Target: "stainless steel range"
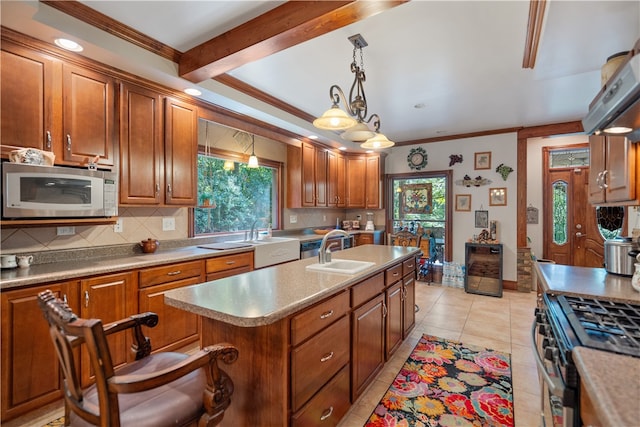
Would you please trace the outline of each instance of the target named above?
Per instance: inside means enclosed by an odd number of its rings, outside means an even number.
[[[543,294],[540,308],[536,308],[536,318],[532,327],[532,336],[542,389],[542,408],[543,426],[580,426],[580,415],[579,376],[571,352],[574,347],[581,346],[640,358],[640,305],[563,295],[555,295]]]

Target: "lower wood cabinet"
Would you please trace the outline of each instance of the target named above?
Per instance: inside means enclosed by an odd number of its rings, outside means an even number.
[[[137,300],[136,296],[137,278],[134,272],[124,272],[89,278],[80,281],[80,310],[76,312],[81,318],[90,319],[101,319],[103,325],[112,322],[120,320],[137,313]],[[130,361],[134,361],[135,355],[131,350],[132,338],[125,330],[111,335],[107,338],[114,367],[116,368]],[[90,359],[84,347],[81,352],[81,380],[84,388],[93,382],[94,372],[90,365]]]
[[[253,251],[249,251],[240,253],[206,259],[206,280],[208,281],[215,280],[239,274],[248,272],[253,270]]]
[[[385,363],[385,316],[386,308],[384,294],[378,295],[352,312],[352,383],[351,397],[354,402],[380,371]]]
[[[159,323],[153,328],[146,328],[143,333],[150,338],[153,352],[176,350],[199,339],[199,320],[198,315],[164,304],[164,293],[170,290],[203,282],[204,273],[203,261],[199,260],[139,270],[139,312],[151,311],[159,315]]]
[[[402,281],[398,281],[386,290],[386,331],[385,358],[387,361],[403,341],[404,331],[403,322],[404,300],[404,290]]]
[[[331,379],[323,389],[319,392],[299,411],[292,416],[291,421],[291,427],[326,426],[336,426],[350,408],[350,398],[349,394],[350,386],[349,365],[347,364]]]
[[[67,301],[72,308],[78,309],[78,297],[79,281],[68,281],[30,288],[7,291],[1,293],[1,313],[2,317],[1,344],[2,361],[1,370],[1,418],[3,422],[24,414],[61,398],[62,394],[61,375],[57,357],[51,340],[47,324],[38,305],[37,298],[38,293],[49,289],[60,298],[67,297]]]

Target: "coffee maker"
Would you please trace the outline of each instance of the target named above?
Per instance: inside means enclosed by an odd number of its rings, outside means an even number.
[[[369,212],[369,213],[365,214],[367,215],[367,219],[365,227],[365,231],[374,231],[375,228],[373,218],[374,214]]]

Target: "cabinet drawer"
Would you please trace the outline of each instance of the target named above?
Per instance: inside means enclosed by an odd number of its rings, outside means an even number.
[[[410,273],[411,273],[415,272],[416,266],[416,259],[414,258],[410,258],[402,263],[402,275],[405,276]]]
[[[292,318],[291,323],[291,340],[293,346],[298,345],[309,337],[328,326],[344,315],[349,309],[349,295],[347,291],[344,291],[339,294],[317,305],[305,310],[304,312]]]
[[[337,372],[349,361],[350,336],[349,317],[344,315],[343,318],[319,333],[312,339],[291,351],[291,378],[292,410],[296,411],[306,402]]]
[[[236,269],[242,267],[246,267],[253,268],[253,252],[246,252],[235,254],[212,258],[206,260],[206,273],[214,273],[222,271]]]
[[[340,372],[297,413],[292,416],[291,423],[291,427],[324,426],[336,426],[348,410],[350,406],[349,395],[349,365],[346,365]]]
[[[201,275],[202,269],[202,261],[190,261],[192,262],[186,262],[139,270],[139,287],[142,288],[150,286],[172,282],[188,278],[197,277]]]
[[[391,285],[401,279],[403,275],[403,263],[398,264],[389,268],[385,272],[385,282],[387,286]]]
[[[364,303],[382,292],[385,286],[384,279],[384,273],[379,273],[377,275],[365,280],[359,284],[354,286],[351,288],[352,306],[354,308]],[[399,274],[402,273],[400,269]]]

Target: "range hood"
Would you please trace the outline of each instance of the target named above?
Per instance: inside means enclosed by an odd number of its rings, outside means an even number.
[[[615,72],[590,105],[588,113],[582,121],[584,131],[589,135],[595,134],[620,135],[625,136],[634,143],[640,141],[640,50],[635,50],[635,54]]]

